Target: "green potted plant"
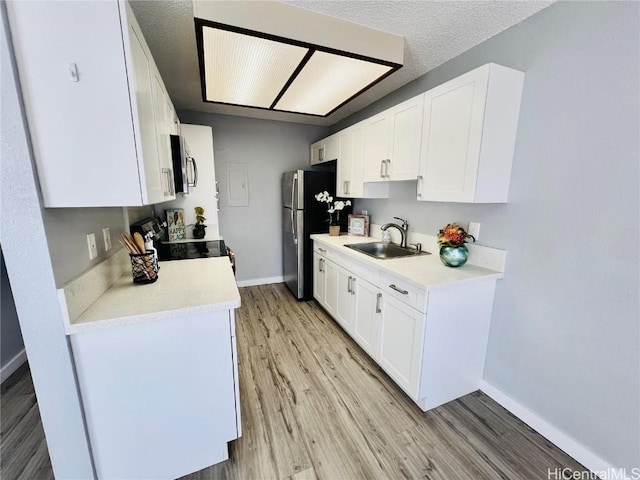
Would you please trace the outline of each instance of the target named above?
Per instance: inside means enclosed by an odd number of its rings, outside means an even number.
[[[196,216],[196,222],[193,228],[193,237],[197,239],[201,239],[205,237],[206,233],[205,228],[206,230],[206,226],[203,222],[207,219],[204,216],[204,209],[198,205],[194,209]]]

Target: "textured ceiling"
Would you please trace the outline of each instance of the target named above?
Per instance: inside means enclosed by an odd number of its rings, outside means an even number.
[[[323,118],[206,103],[202,101],[191,0],[133,0],[131,5],[176,108],[183,109],[321,125],[331,125],[480,43],[552,4],[554,0],[530,1],[493,1],[365,0],[354,1],[316,0],[284,0],[290,4],[400,35],[405,37],[404,67],[328,117]]]

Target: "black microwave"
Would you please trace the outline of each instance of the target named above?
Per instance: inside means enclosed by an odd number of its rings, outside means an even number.
[[[189,154],[189,149],[184,137],[177,135],[170,135],[175,187],[176,193],[180,193],[184,196],[188,195],[190,187],[196,187],[198,180],[198,173],[196,160]]]

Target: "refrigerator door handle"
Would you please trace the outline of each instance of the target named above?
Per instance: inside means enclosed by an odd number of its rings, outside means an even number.
[[[297,179],[297,174],[294,174],[293,179],[293,181],[291,191],[291,209],[297,209],[298,207],[295,202],[295,198]]]
[[[297,222],[297,219],[294,220],[294,210],[290,210],[292,228],[293,240],[294,244],[298,245],[297,230],[296,226]]]

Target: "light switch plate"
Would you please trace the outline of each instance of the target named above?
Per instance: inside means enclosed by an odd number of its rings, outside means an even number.
[[[95,259],[98,255],[98,251],[97,249],[95,233],[91,233],[87,235],[87,240],[89,252],[89,259],[91,260]]]
[[[105,251],[109,251],[110,250],[112,246],[110,234],[110,228],[106,227],[102,229],[104,242]]]
[[[480,226],[480,223],[476,222],[469,222],[467,233],[475,238],[476,242],[479,238]]]

